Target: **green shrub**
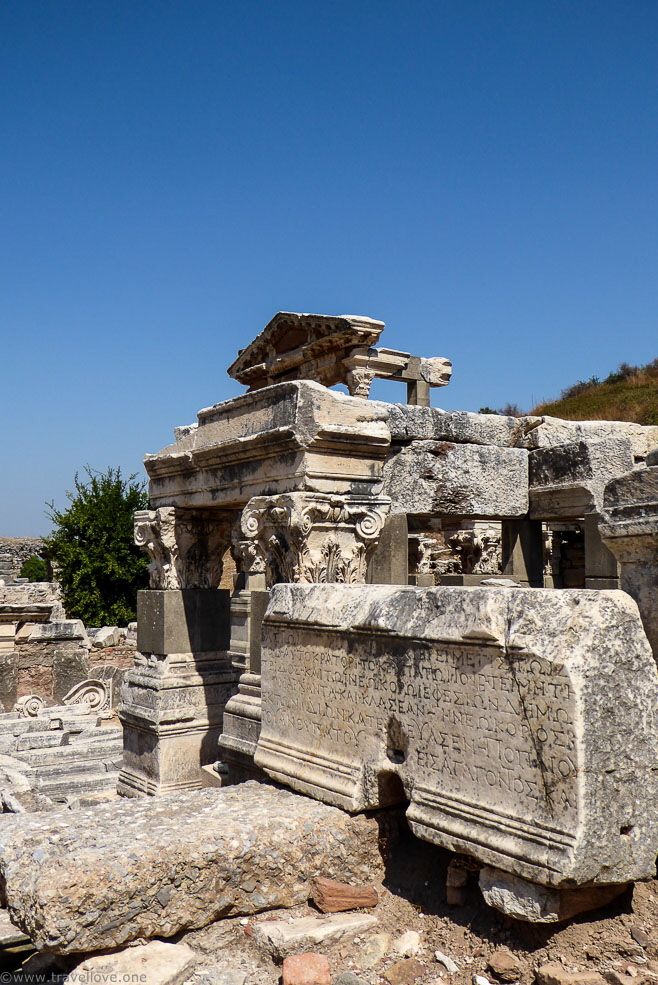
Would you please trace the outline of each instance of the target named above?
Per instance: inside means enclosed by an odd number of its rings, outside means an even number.
[[[57,565],[59,579],[62,585],[65,607],[69,618],[81,618],[88,626],[125,625],[136,618],[136,591],[148,586],[147,558],[133,543],[133,513],[149,506],[144,484],[135,481],[135,474],[123,480],[120,468],[109,468],[103,474],[85,466],[88,482],[81,481],[75,474],[75,492],[66,492],[70,503],[68,509],[59,512],[50,502],[48,515],[57,528],[45,542],[48,557]]]
[[[39,582],[48,581],[50,577],[49,569],[45,560],[37,555],[31,555],[23,564],[20,570],[20,578],[26,578],[31,582]]]

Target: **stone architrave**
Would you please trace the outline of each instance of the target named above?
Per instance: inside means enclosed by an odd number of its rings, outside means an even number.
[[[390,444],[390,433],[379,405],[330,390],[314,381],[279,383],[199,411],[197,427],[176,429],[177,441],[143,460],[150,479],[149,494],[152,507],[242,509],[249,499],[266,491],[270,495],[303,490],[344,495],[378,494],[381,489],[381,468]]]
[[[255,497],[249,501],[242,515],[241,526],[246,551],[254,550],[254,563],[265,572],[267,588],[279,582],[304,583],[335,582],[347,584],[364,583],[369,559],[375,549],[390,508],[389,497],[348,497],[298,492],[275,497]]]
[[[658,737],[653,726],[658,709],[658,674],[635,604],[625,593],[578,590],[555,592],[516,588],[389,588],[380,586],[276,585],[263,625],[262,650],[263,702],[262,727],[255,762],[272,777],[298,791],[353,812],[410,800],[407,817],[415,835],[526,881],[560,890],[592,886],[618,886],[655,875],[658,823],[654,807],[658,786]]]
[[[581,440],[567,444],[533,450],[529,456],[529,518],[539,520],[555,520],[583,517],[586,513],[601,512],[604,490],[608,482],[630,471],[634,465],[633,445],[630,438],[612,436],[606,439]]]
[[[524,516],[528,509],[528,453],[525,449],[453,443],[445,441],[413,440],[409,444],[392,448],[383,470],[383,493],[391,497],[393,513],[405,513],[409,515],[457,515],[461,517],[503,518]]]
[[[125,675],[118,712],[124,731],[124,757],[117,790],[125,796],[139,796],[200,787],[202,783],[201,767],[215,761],[225,705],[237,688],[239,670],[233,665],[229,649],[230,625],[230,592],[220,589],[224,556],[230,544],[233,526],[239,514],[230,511],[160,508],[135,514],[135,541],[153,558],[150,567],[151,590],[138,593],[138,628],[135,667]]]
[[[605,490],[602,521],[598,526],[603,543],[619,561],[619,586],[637,602],[646,633],[658,662],[658,462],[648,467],[631,473],[610,483]]]

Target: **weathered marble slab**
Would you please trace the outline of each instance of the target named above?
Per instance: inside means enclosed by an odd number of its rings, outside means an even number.
[[[525,449],[436,441],[420,440],[392,448],[383,470],[383,493],[392,499],[391,512],[415,515],[455,515],[463,517],[511,518],[523,516],[528,512],[528,453]]]
[[[409,798],[408,819],[417,836],[472,856],[491,866],[545,885],[617,884],[653,876],[658,845],[658,818],[654,809],[658,787],[658,674],[634,603],[625,593],[497,588],[402,588],[378,586],[276,585],[263,624],[262,667],[262,729],[255,760],[271,776],[297,790],[354,812]]]
[[[644,426],[631,422],[609,421],[570,421],[547,416],[538,419],[539,425],[529,431],[522,442],[523,446],[530,449],[551,447],[583,441],[619,439],[628,439],[631,443],[634,457],[639,460],[644,460],[650,452],[658,446],[658,426]]]
[[[177,429],[178,441],[143,460],[150,479],[149,493],[152,507],[167,506],[194,507],[244,505],[253,495],[273,495],[298,490],[337,493],[380,491],[381,465],[391,439],[381,411],[370,402],[330,390],[312,380],[275,384],[199,411],[197,427]]]
[[[599,530],[604,543],[617,559],[620,566],[620,587],[637,602],[648,638],[658,662],[658,462],[652,454],[648,459],[649,466],[630,473],[609,483],[604,493],[603,516]]]
[[[373,818],[355,818],[322,804],[267,785],[253,782],[233,787],[203,790],[145,800],[119,800],[100,807],[38,815],[6,816],[0,831],[0,864],[10,918],[40,949],[59,953],[92,951],[117,947],[139,937],[171,937],[183,929],[202,927],[217,919],[306,902],[311,892],[311,881],[320,874],[360,884],[382,877],[378,824]]]
[[[394,442],[406,442],[414,440],[430,440],[507,447],[525,446],[525,439],[529,432],[541,423],[541,418],[524,417],[518,418],[495,414],[483,414],[461,411],[447,411],[434,407],[371,401],[370,406],[376,406],[386,422]]]
[[[607,439],[581,440],[567,444],[533,450],[529,454],[530,517],[534,519],[555,519],[579,517],[591,512],[600,513],[603,507],[603,498],[605,487],[610,481],[627,473],[635,466],[632,443],[628,437],[612,437]]]

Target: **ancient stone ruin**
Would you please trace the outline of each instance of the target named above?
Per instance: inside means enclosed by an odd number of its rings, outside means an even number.
[[[372,864],[372,818],[401,806],[416,838],[455,853],[477,871],[481,892],[489,905],[519,920],[548,923],[603,905],[635,881],[653,878],[658,847],[658,740],[655,724],[658,708],[658,429],[619,422],[580,422],[443,411],[429,406],[429,389],[449,383],[450,362],[377,347],[384,324],[365,317],[279,313],[228,370],[249,392],[200,411],[196,423],[175,429],[175,442],[146,458],[151,508],[135,515],[135,540],[150,554],[150,588],[138,597],[137,658],[124,680],[119,708],[124,743],[118,793],[133,800],[106,805],[76,847],[89,910],[106,916],[83,921],[68,896],[49,912],[36,871],[59,871],[48,845],[64,836],[54,813],[46,826],[19,819],[0,856],[12,916],[39,946],[64,953],[116,946],[138,937],[170,936],[184,928],[273,906],[275,875],[240,876],[242,810],[257,820],[251,837],[269,845],[273,779],[289,790],[276,792],[277,806],[293,828],[311,802],[320,825],[351,832],[341,872]],[[130,864],[142,823],[168,844],[169,861],[152,860],[145,889]],[[406,404],[368,399],[375,377],[406,383]],[[125,878],[94,880],[94,860],[107,851],[103,871],[125,870]],[[196,872],[222,893],[186,878],[182,858],[191,851]],[[181,826],[201,811],[199,830],[172,828],[172,803],[180,805]],[[331,851],[302,877],[302,896],[312,870],[330,867]],[[223,810],[234,841],[224,839],[218,819]],[[290,851],[314,852],[301,835]]]

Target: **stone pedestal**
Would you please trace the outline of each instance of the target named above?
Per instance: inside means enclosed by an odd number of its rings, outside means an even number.
[[[543,587],[544,552],[542,526],[539,520],[506,520],[501,523],[502,551],[502,574],[506,577],[512,578],[524,587]]]
[[[202,784],[201,767],[216,760],[216,752],[225,706],[237,687],[238,672],[232,664],[229,649],[229,591],[214,589],[142,591],[138,596],[138,652],[134,667],[126,676],[122,689],[119,716],[124,728],[124,757],[118,785],[118,792],[126,796],[152,795],[177,790],[199,788]]]
[[[647,637],[658,661],[658,464],[627,475],[610,483],[605,489],[603,520],[599,527],[603,543],[614,555],[619,563],[619,587],[630,595],[637,603]]]

